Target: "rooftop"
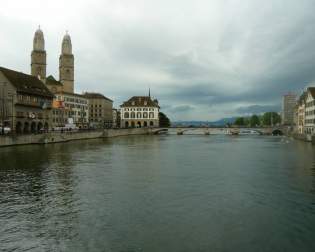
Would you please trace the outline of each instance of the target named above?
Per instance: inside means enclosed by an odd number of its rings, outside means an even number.
[[[34,76],[26,74],[9,69],[1,67],[0,66],[0,70],[8,80],[17,90],[19,92],[36,95],[50,97],[54,97],[54,96],[45,85],[41,80]]]
[[[73,96],[87,99],[84,95],[73,93],[67,92],[61,91],[63,92],[58,92],[54,95],[62,95]]]
[[[104,99],[112,102],[113,101],[102,94],[100,93],[86,92],[82,94],[84,95],[82,96],[84,96],[89,99]]]
[[[307,89],[310,94],[311,94],[314,99],[315,97],[315,87],[308,87],[308,89]]]
[[[58,81],[51,75],[49,75],[46,79],[46,85],[56,85],[63,86],[63,84],[59,81]]]
[[[152,100],[150,96],[134,96],[127,101],[122,104],[121,107],[159,107],[158,102],[157,100]]]

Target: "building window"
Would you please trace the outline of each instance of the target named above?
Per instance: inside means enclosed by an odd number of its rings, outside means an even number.
[[[148,118],[148,113],[146,112],[143,113],[143,118]]]
[[[129,112],[125,112],[124,114],[124,118],[127,118],[128,120],[129,116]]]

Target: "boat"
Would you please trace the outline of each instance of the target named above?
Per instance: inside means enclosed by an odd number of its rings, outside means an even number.
[[[250,130],[244,129],[240,131],[239,134],[244,135],[259,135],[261,134],[257,131],[253,130],[248,129]]]
[[[237,129],[231,129],[229,132],[230,135],[239,135],[240,131]]]

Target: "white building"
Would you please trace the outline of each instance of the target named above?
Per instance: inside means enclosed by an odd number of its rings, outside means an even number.
[[[70,123],[74,123],[77,127],[82,128],[87,128],[89,121],[89,100],[82,95],[71,93],[61,92],[55,94],[55,98],[53,104],[53,119],[52,119],[54,127],[62,127],[66,124]]]
[[[302,93],[297,102],[295,110],[295,125],[296,133],[300,134],[304,134],[305,129],[305,108],[306,100],[308,92],[306,91]]]
[[[119,125],[123,128],[136,127],[159,127],[159,110],[160,108],[156,99],[152,100],[150,96],[134,96],[120,106],[121,108],[121,125]]]
[[[283,96],[282,111],[282,124],[285,125],[293,125],[294,123],[294,117],[296,102],[297,97],[295,94],[289,93]]]
[[[311,134],[312,136],[315,132],[315,87],[309,87],[307,90],[306,100],[305,105],[305,128],[304,130],[306,134]]]

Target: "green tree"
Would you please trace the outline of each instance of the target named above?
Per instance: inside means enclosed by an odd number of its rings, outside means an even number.
[[[234,123],[235,125],[240,126],[244,126],[245,125],[245,121],[243,117],[240,117],[236,118],[236,119]]]
[[[249,126],[250,124],[250,118],[246,117],[244,117],[244,126]]]
[[[279,124],[281,121],[281,117],[278,113],[274,112],[267,112],[265,113],[264,113],[262,117],[262,121],[263,125],[268,126]]]
[[[169,118],[164,114],[165,113],[159,112],[159,127],[170,127],[171,124]]]
[[[254,116],[253,114],[250,118],[250,125],[251,127],[255,127],[260,125],[260,120],[258,116],[254,114]]]

